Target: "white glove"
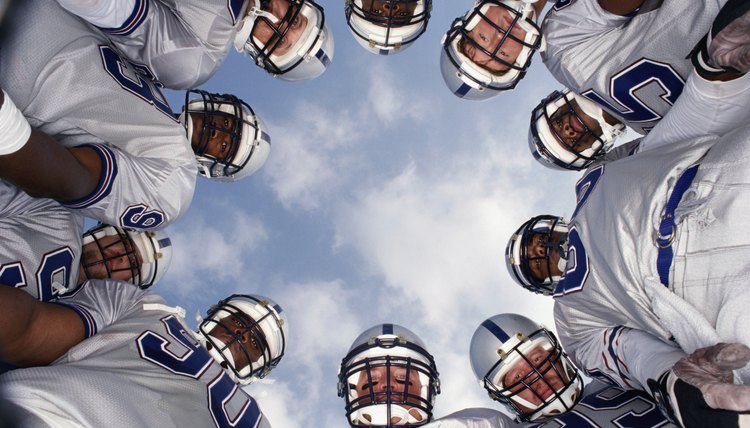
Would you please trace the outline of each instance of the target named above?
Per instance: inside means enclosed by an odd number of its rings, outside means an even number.
[[[747,426],[747,416],[739,413],[750,411],[750,386],[733,384],[732,370],[743,367],[750,359],[750,348],[741,344],[732,344],[720,343],[713,346],[696,350],[694,353],[680,360],[657,380],[650,379],[648,384],[663,413],[675,423],[686,428],[700,427],[731,428]]]

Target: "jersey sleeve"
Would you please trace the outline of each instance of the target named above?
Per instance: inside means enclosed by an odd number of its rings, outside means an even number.
[[[102,162],[102,173],[97,188],[89,195],[79,200],[60,202],[64,206],[96,219],[104,223],[137,230],[161,228],[178,218],[188,207],[192,199],[195,187],[196,173],[194,158],[190,157],[186,160],[177,158],[139,156],[104,144],[85,145],[96,150]],[[159,144],[158,138],[154,138],[154,144]]]
[[[117,322],[133,310],[140,310],[144,303],[153,303],[164,304],[163,300],[159,296],[140,289],[132,284],[110,279],[104,280],[93,279],[86,282],[74,293],[56,300],[55,303],[69,307],[79,315],[84,324],[86,338],[93,336],[102,329]]]
[[[544,63],[555,78],[567,88],[579,88],[580,77],[587,75],[587,70],[580,68],[590,62],[589,56],[601,55],[606,58],[606,51],[596,52],[596,45],[590,47],[595,51],[588,51],[588,55],[575,48],[589,41],[599,39],[606,34],[628,22],[629,18],[613,14],[603,9],[596,0],[573,0],[569,1],[558,1],[546,15],[542,25],[543,33],[545,37],[546,49],[541,53]],[[606,49],[605,44],[599,44],[600,49]]]
[[[648,379],[656,379],[686,354],[675,344],[667,343],[646,332],[621,326],[613,327],[606,326],[576,310],[556,303],[554,310],[555,323],[563,347],[578,367],[594,378],[629,389],[636,389],[648,391],[647,383]]]
[[[125,56],[137,63],[147,65],[155,74],[156,79],[170,89],[191,89],[207,81],[216,71],[226,57],[236,32],[236,25],[245,1],[237,0],[183,0],[175,2],[170,0],[135,0],[131,14],[116,26],[98,26]]]

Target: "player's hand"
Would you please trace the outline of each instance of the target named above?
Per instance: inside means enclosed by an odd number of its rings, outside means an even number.
[[[678,377],[701,391],[706,402],[711,408],[738,411],[750,411],[750,386],[737,385],[733,384],[733,370],[744,367],[750,360],[750,348],[741,344],[732,344],[720,343],[713,346],[699,349],[676,363],[673,370]]]
[[[743,367],[750,359],[750,349],[746,345],[721,343],[710,347],[700,349],[678,361],[673,368],[662,375],[658,381],[650,380],[649,385],[654,396],[665,414],[676,423],[686,428],[699,427],[735,428],[745,426],[747,416],[739,413],[750,411],[750,386],[738,385],[733,384],[732,370]]]

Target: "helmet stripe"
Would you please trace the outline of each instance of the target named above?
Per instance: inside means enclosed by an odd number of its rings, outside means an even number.
[[[462,83],[460,87],[454,92],[457,96],[462,97],[466,95],[472,88],[468,84]]]
[[[489,319],[482,322],[481,326],[485,328],[496,337],[503,343],[509,340],[510,336],[495,323]]]
[[[392,335],[393,333],[394,327],[393,329],[393,324],[387,323],[388,324],[383,324],[382,329],[383,334],[387,334]]]

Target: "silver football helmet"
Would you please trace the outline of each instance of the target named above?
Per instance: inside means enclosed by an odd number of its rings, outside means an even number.
[[[334,53],[334,40],[325,20],[323,8],[312,0],[249,0],[250,3],[245,17],[240,24],[234,40],[234,45],[237,50],[250,56],[256,64],[274,76],[286,81],[300,81],[312,79],[322,74],[331,63]],[[285,49],[287,34],[299,25],[305,25],[299,37],[287,51],[279,53]],[[289,3],[284,17],[279,18],[269,11],[273,1]],[[273,33],[267,41],[261,41],[254,33],[260,22]]]
[[[199,339],[213,357],[237,384],[248,384],[257,379],[265,377],[279,363],[285,352],[287,334],[287,323],[286,316],[280,306],[266,296],[235,294],[220,301],[208,310],[207,317],[200,322],[198,334]]]
[[[379,324],[368,329],[357,337],[342,361],[338,376],[338,396],[345,398],[346,413],[350,426],[388,427],[395,426],[421,426],[431,421],[435,398],[440,391],[439,377],[433,357],[426,349],[422,341],[410,330],[395,324]]]
[[[200,90],[191,90],[186,92],[185,105],[179,118],[185,127],[188,139],[192,143],[195,134],[198,140],[197,146],[193,147],[198,163],[198,170],[202,176],[218,181],[236,181],[249,176],[261,168],[266,161],[270,152],[271,140],[265,124],[248,104],[232,95],[210,93]],[[217,135],[225,135],[225,146],[218,155],[212,144]]]
[[[347,0],[345,8],[345,14],[348,26],[358,43],[371,52],[382,55],[386,55],[403,51],[425,32],[429,20],[432,7],[432,0]]]
[[[532,218],[521,225],[511,237],[506,248],[506,264],[512,278],[519,284],[530,291],[546,295],[552,295],[562,276],[555,271],[565,272],[567,260],[567,247],[568,225],[563,218],[549,215],[541,215]],[[538,278],[539,272],[544,276]],[[558,256],[557,260],[552,256]]]
[[[518,0],[477,0],[472,8],[462,17],[455,19],[450,29],[443,37],[440,63],[443,79],[452,93],[461,98],[472,100],[486,100],[504,91],[513,89],[524,76],[531,62],[534,52],[544,49],[541,29],[536,23],[537,15],[531,3]],[[490,51],[469,37],[469,33],[481,21],[485,21],[502,35],[499,43]],[[487,55],[490,59],[510,68],[503,72],[493,72],[472,61],[465,53],[468,46]],[[488,18],[487,13],[490,8],[502,8],[510,15],[511,21],[507,29],[503,29],[499,24]],[[521,51],[515,59],[507,59],[501,54],[503,46],[507,41],[512,41],[521,45]],[[513,36],[510,31],[516,25],[526,33],[523,39]]]
[[[84,233],[82,237],[82,243],[84,249],[81,259],[81,265],[87,278],[97,278],[104,279],[96,272],[106,272],[106,278],[125,279],[116,274],[120,272],[127,272],[131,283],[143,289],[150,287],[162,278],[170,265],[172,256],[172,247],[170,239],[163,230],[151,231],[133,231],[103,224],[99,224]],[[96,249],[92,258],[88,256],[85,246],[90,244],[94,245]],[[103,266],[103,270],[97,266]]]
[[[619,122],[613,125],[607,122],[603,109],[590,100],[566,89],[562,91],[554,91],[548,96],[532,111],[529,135],[529,146],[534,158],[544,165],[553,169],[568,170],[581,170],[586,168],[612,148],[615,140],[625,132],[625,126]],[[587,124],[586,115],[598,124],[598,129],[591,129]]]
[[[583,386],[583,381],[577,369],[563,350],[554,334],[526,317],[514,314],[498,314],[484,321],[475,331],[470,344],[470,354],[471,366],[481,386],[487,390],[491,398],[504,404],[508,410],[516,414],[519,420],[525,422],[534,422],[558,416],[572,409],[581,398]]]

